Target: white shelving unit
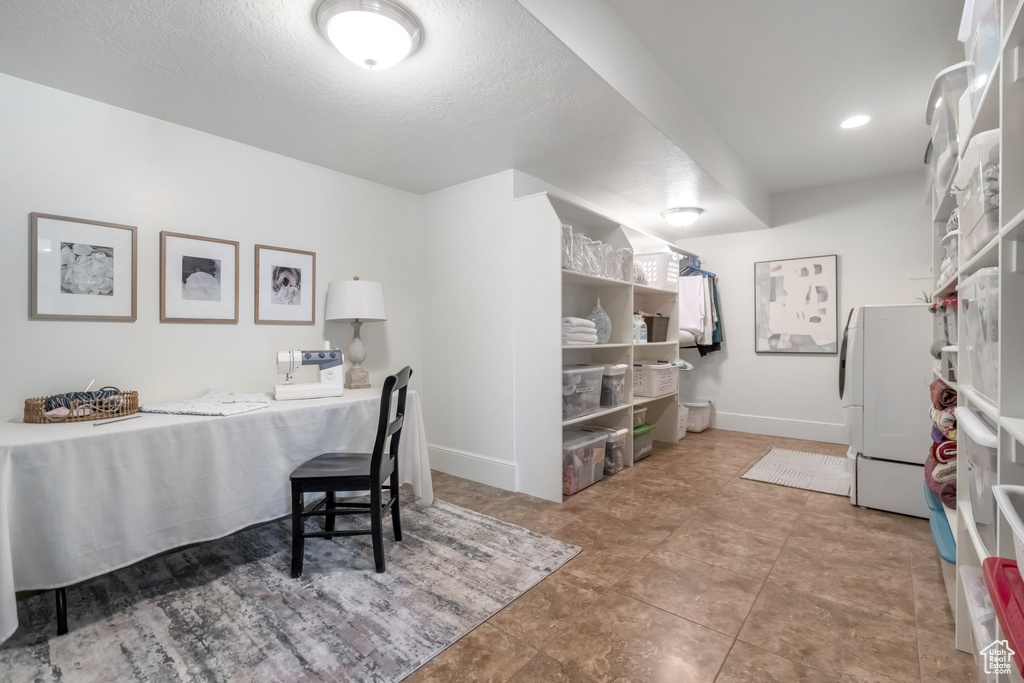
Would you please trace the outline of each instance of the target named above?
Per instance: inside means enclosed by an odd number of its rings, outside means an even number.
[[[592,424],[612,428],[629,428],[626,451],[626,466],[633,465],[632,422],[634,405],[647,407],[647,422],[655,422],[654,441],[677,443],[678,408],[677,393],[657,398],[633,397],[633,362],[639,360],[678,360],[678,292],[561,269],[559,258],[560,229],[563,223],[591,238],[618,247],[632,247],[623,226],[615,220],[548,192],[515,200],[515,244],[516,254],[532,253],[532,267],[517,274],[517,301],[514,312],[516,336],[516,432],[518,460],[518,490],[550,500],[561,501],[561,461],[562,427]],[[561,420],[561,394],[560,373],[563,365],[582,364],[626,364],[626,400],[621,405],[569,420]],[[544,342],[559,336],[561,316],[587,317],[598,298],[612,321],[612,336],[608,343],[599,345],[567,345]],[[638,344],[632,342],[632,318],[636,309],[670,318],[666,342]]]
[[[1002,484],[1024,485],[1024,364],[1019,362],[1024,346],[1024,258],[1024,192],[1024,140],[1024,73],[1024,62],[1016,57],[1019,50],[1024,60],[1024,22],[1020,0],[1001,0],[1003,45],[1000,60],[983,93],[980,108],[973,121],[960,122],[960,158],[976,133],[1000,128],[1001,136],[999,234],[975,255],[959,263],[956,275],[948,281],[936,284],[933,300],[952,298],[965,280],[982,268],[999,267],[1000,298],[999,303],[999,394],[997,404],[983,398],[972,386],[963,308],[958,316],[957,382],[947,381],[958,393],[958,406],[967,407],[997,431],[999,444],[996,480]],[[963,429],[958,442],[957,510],[944,510],[957,544],[956,568],[967,566],[979,567],[988,556],[1014,557],[1012,532],[1006,520],[997,514],[995,547],[987,548],[978,531],[971,501],[969,471]],[[956,648],[972,654],[971,623],[965,594],[957,570],[955,592]],[[948,191],[933,206],[933,272],[938,273],[943,251],[939,243],[955,201]],[[1015,665],[1011,676],[1001,676],[999,681],[1022,681]],[[942,334],[937,324],[936,335]]]

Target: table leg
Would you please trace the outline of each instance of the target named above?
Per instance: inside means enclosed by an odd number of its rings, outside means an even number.
[[[57,635],[63,635],[68,632],[67,617],[67,599],[66,588],[62,587],[55,590],[58,628]]]

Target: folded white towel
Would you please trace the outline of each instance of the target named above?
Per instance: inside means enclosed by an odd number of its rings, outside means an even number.
[[[596,328],[590,328],[582,326],[578,326],[568,327],[563,326],[562,330],[562,334],[571,334],[575,333],[590,334],[596,334]]]
[[[596,338],[590,341],[573,341],[563,340],[563,345],[596,345],[597,341]]]
[[[563,334],[562,337],[564,343],[578,342],[591,343],[597,343],[598,339],[596,333],[571,333],[569,334]]]
[[[586,319],[574,317],[562,317],[562,325],[577,326],[583,326],[596,329],[596,325],[593,321]]]

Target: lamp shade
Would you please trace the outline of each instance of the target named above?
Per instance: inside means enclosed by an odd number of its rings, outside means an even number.
[[[325,320],[343,320],[382,321],[387,320],[387,316],[383,288],[381,283],[356,279],[351,280],[331,282],[328,287]]]

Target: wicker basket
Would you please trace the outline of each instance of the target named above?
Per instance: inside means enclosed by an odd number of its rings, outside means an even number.
[[[137,391],[128,391],[108,398],[83,401],[72,401],[69,416],[58,419],[49,418],[45,414],[45,405],[48,397],[25,399],[24,418],[24,423],[53,423],[80,422],[104,419],[128,415],[138,412],[139,408],[139,400]]]

